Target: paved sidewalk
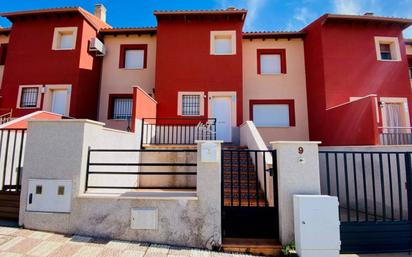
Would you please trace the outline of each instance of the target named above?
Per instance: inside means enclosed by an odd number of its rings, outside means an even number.
[[[58,234],[15,228],[4,227],[0,226],[0,256],[3,257],[90,257],[185,257],[232,257],[251,256],[244,254],[235,254],[223,253],[194,249],[152,244],[114,240],[97,239],[89,237],[77,236],[69,236]],[[406,252],[405,254],[353,255],[340,255],[342,257],[411,257]]]
[[[58,234],[14,228],[0,227],[0,257],[20,257],[24,256],[33,257],[42,257],[46,256],[53,257],[96,257],[94,256],[103,257],[230,257],[251,256],[243,254],[233,254],[214,252],[196,249],[183,248],[170,246],[141,243],[126,241],[95,239],[90,237],[76,236],[67,236]]]

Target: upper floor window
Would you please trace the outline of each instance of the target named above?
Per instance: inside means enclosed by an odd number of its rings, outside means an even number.
[[[380,61],[401,61],[401,57],[399,45],[399,41],[397,37],[375,37],[375,46],[376,50],[377,58]]]
[[[77,34],[77,27],[58,27],[60,28],[55,28],[54,33],[52,50],[71,50],[75,49]]]
[[[179,92],[178,95],[178,115],[185,116],[199,116],[204,115],[204,96],[203,92]]]
[[[147,45],[145,44],[136,44],[132,45],[121,45],[120,54],[120,59],[119,68],[130,69],[143,69],[147,67]]]
[[[236,53],[236,31],[211,31],[210,54],[213,55],[235,55]]]
[[[258,74],[267,75],[285,74],[286,72],[286,50],[284,49],[258,49],[257,52],[258,69],[257,72]]]
[[[409,71],[410,77],[412,80],[412,56],[410,56],[410,58],[408,59],[409,67]]]
[[[42,86],[21,86],[19,92],[18,107],[21,108],[38,108],[40,103],[40,87]]]
[[[109,98],[109,119],[122,120],[127,120],[131,119],[132,113],[133,102],[133,98],[132,95],[128,94],[121,94],[117,95],[110,95]]]

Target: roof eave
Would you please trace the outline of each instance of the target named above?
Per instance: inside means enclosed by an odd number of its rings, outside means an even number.
[[[258,33],[260,32],[254,33],[247,33],[247,32],[242,34],[242,38],[245,39],[288,39],[299,38],[303,38],[307,35],[306,34],[305,32],[266,32]]]
[[[102,29],[98,32],[102,35],[126,35],[135,34],[140,35],[144,34],[155,35],[157,32],[157,28],[121,28],[115,29],[117,28],[114,28],[110,29]]]

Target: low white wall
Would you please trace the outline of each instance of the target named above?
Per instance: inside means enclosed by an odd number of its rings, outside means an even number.
[[[265,170],[273,167],[273,159],[271,153],[265,153],[261,152],[256,154],[251,153],[250,155],[254,165],[258,167],[258,175],[259,185],[263,191],[265,182],[266,180],[266,198],[270,206],[274,205],[273,180],[264,178],[265,174]],[[240,144],[243,146],[247,146],[249,150],[254,150],[267,151],[268,149],[263,140],[259,132],[256,127],[252,121],[247,121],[241,125],[240,130]],[[268,172],[265,176],[269,177]]]
[[[129,192],[113,194],[84,193],[85,178],[88,147],[101,148],[121,148],[126,149],[137,148],[136,134],[105,129],[102,123],[85,120],[63,120],[61,121],[34,121],[29,123],[24,174],[19,223],[27,228],[65,233],[73,233],[92,236],[173,244],[196,247],[210,247],[221,242],[221,199],[220,195],[221,177],[220,156],[217,163],[203,163],[198,159],[196,187],[196,192]],[[28,180],[37,178],[46,179],[67,179],[73,182],[71,210],[69,213],[47,213],[26,211]],[[139,230],[131,228],[131,208],[155,208],[158,212],[158,228],[153,230]],[[220,155],[220,142],[216,143]]]

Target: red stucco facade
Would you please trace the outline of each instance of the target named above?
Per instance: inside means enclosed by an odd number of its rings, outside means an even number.
[[[324,145],[360,145],[377,144],[377,134],[370,134],[370,129],[362,130],[357,129],[366,126],[365,121],[373,122],[366,127],[378,127],[382,124],[370,117],[369,104],[354,104],[349,108],[339,108],[341,111],[327,111],[327,109],[349,102],[350,97],[362,97],[373,94],[379,97],[402,97],[408,99],[409,113],[411,113],[412,96],[410,82],[407,68],[408,64],[401,26],[396,24],[355,22],[329,22],[323,16],[306,28],[305,51],[310,139],[322,141]],[[375,37],[398,37],[402,61],[378,61],[375,46]],[[330,137],[330,133],[334,133],[340,136]]]
[[[96,29],[92,26],[80,14],[62,15],[58,17],[52,16],[33,16],[36,18],[14,19],[12,27],[0,94],[2,97],[0,101],[0,108],[13,109],[13,116],[18,117],[42,109],[44,95],[43,93],[40,108],[36,109],[24,109],[16,108],[19,89],[19,85],[42,85],[61,84],[71,85],[71,98],[69,115],[78,118],[85,118],[96,119],[100,71],[101,67],[101,59],[94,57],[88,53],[88,41],[97,35]],[[52,50],[53,35],[55,27],[77,27],[77,36],[74,50]]]
[[[170,19],[158,17],[157,38],[156,77],[156,100],[158,101],[157,112],[158,117],[177,117],[178,91],[202,91],[206,94],[210,91],[232,91],[236,92],[237,116],[237,125],[242,123],[242,89],[243,84],[242,71],[242,34],[243,20],[239,19],[227,19],[227,17],[220,17],[211,18],[206,16],[201,19],[196,19],[188,21],[179,16],[177,19]],[[210,43],[211,31],[236,31],[236,55],[210,55]],[[205,98],[205,115],[202,117],[208,117],[208,102]]]

